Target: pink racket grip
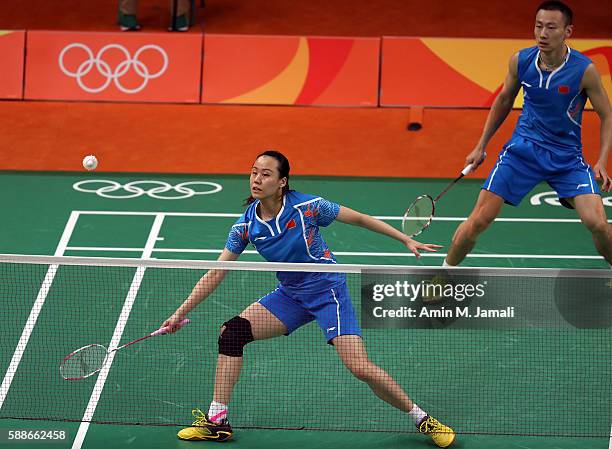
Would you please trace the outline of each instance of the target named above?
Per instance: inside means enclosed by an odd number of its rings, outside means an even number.
[[[163,327],[151,333],[151,336],[155,336],[162,335],[168,333],[168,327]],[[186,325],[190,323],[190,319],[186,318],[180,322],[177,329],[179,329]]]
[[[474,164],[469,164],[461,172],[463,176],[467,175],[473,171],[475,169]],[[487,154],[485,151],[483,154],[483,161],[485,157],[486,159]]]

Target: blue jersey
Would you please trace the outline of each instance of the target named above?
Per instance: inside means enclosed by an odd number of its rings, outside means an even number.
[[[335,258],[320,235],[319,227],[331,224],[338,215],[339,205],[316,196],[290,191],[284,195],[282,208],[274,219],[267,221],[262,220],[257,214],[258,200],[249,205],[247,209],[231,228],[226,245],[227,249],[236,254],[241,254],[250,242],[260,255],[271,262],[306,263],[320,263],[325,264],[336,263]],[[297,288],[312,288],[321,281],[325,284],[343,282],[345,277],[337,273],[278,272],[277,277],[283,286]]]
[[[561,155],[580,154],[582,146],[581,141],[581,132],[582,114],[587,98],[585,92],[580,89],[581,82],[586,69],[591,64],[591,60],[577,51],[567,47],[567,55],[565,60],[558,68],[551,72],[541,71],[538,64],[540,52],[537,46],[520,50],[518,58],[518,79],[522,86],[524,94],[524,105],[522,113],[518,121],[514,134],[526,139],[540,144]]]

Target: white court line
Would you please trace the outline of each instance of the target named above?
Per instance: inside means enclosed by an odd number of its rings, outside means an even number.
[[[604,259],[600,256],[594,255],[570,255],[526,254],[468,254],[467,258],[476,258],[495,259],[499,258],[514,259],[574,259],[593,260]],[[339,256],[355,256],[378,257],[416,257],[410,252],[352,252],[334,251],[333,254]],[[138,252],[143,248],[102,247],[67,247],[66,251],[93,251]],[[173,253],[192,253],[215,254],[219,254],[223,251],[219,249],[191,249],[169,248],[157,248],[152,252]],[[424,257],[446,257],[447,253],[420,253]],[[257,250],[245,250],[242,254],[258,254]]]
[[[58,268],[58,264],[52,264],[49,267],[21,335],[0,387],[0,408],[2,408],[19,365],[37,321],[51,287]],[[55,256],[63,256],[65,249],[66,248],[78,219],[78,213],[72,212],[65,227],[55,252]]]
[[[73,442],[72,449],[80,449],[83,443],[100,398],[117,350],[109,354],[108,360],[98,375],[97,380],[92,393],[75,438]],[[136,271],[119,317],[112,337],[108,347],[110,349],[118,347],[139,289],[145,273],[146,267],[138,267]],[[146,259],[150,258],[152,253],[164,219],[164,214],[157,214],[151,229],[144,249],[142,253],[142,258]]]
[[[136,252],[141,253],[144,249],[141,247],[76,247],[78,246],[73,247],[71,246],[66,248],[67,251],[109,251],[114,252],[112,251],[121,252]],[[156,249],[153,251],[160,251],[160,249]]]
[[[58,267],[57,263],[49,266],[49,267],[35,302],[24,327],[20,338],[0,388],[0,409],[5,400],[29,340],[45,301],[56,273]]]
[[[129,211],[77,211],[81,214],[86,215],[107,215],[140,216],[155,216],[159,215],[177,217],[209,217],[232,218],[238,218],[243,214],[237,213],[200,213],[178,212],[151,212]]]
[[[149,216],[162,214],[167,217],[202,217],[225,218],[238,218],[243,214],[237,213],[195,213],[173,212],[154,212],[122,211],[75,211],[80,214],[85,215],[111,215],[134,216]],[[494,221],[499,222],[526,222],[549,223],[580,223],[580,219],[576,218],[508,218],[499,217]],[[460,222],[465,221],[468,217],[434,217],[433,221],[445,221]],[[377,219],[390,221],[401,221],[404,216],[373,216]],[[612,223],[612,218],[607,221]]]
[[[493,221],[498,222],[522,223],[526,222],[543,223],[579,223],[582,221],[578,218],[570,218],[566,219],[562,218],[510,218],[498,217]],[[438,221],[461,222],[467,220],[467,217],[433,217],[433,221]],[[394,221],[398,221],[403,219],[403,217],[389,216],[377,216],[375,217],[381,220]],[[412,217],[408,220],[421,220],[421,217]],[[608,223],[612,223],[612,219],[608,219]]]

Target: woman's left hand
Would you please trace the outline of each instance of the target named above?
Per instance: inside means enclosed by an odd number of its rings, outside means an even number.
[[[410,249],[414,253],[417,258],[421,257],[419,250],[430,252],[437,252],[438,248],[442,248],[442,245],[422,243],[408,237],[404,243],[408,249]]]

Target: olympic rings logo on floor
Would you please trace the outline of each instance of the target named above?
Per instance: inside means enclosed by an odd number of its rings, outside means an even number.
[[[127,94],[134,94],[143,91],[150,80],[157,78],[164,74],[168,66],[168,56],[165,50],[160,46],[151,44],[143,46],[137,50],[133,58],[124,46],[117,44],[109,44],[101,48],[95,56],[93,52],[87,45],[80,43],[73,43],[63,48],[59,55],[59,66],[64,74],[77,80],[77,84],[87,93],[99,93],[103,91],[113,82],[120,91]],[[139,59],[146,50],[156,51],[160,55],[163,61],[162,66],[157,72],[151,73],[147,65]],[[82,49],[86,54],[86,59],[82,61],[75,71],[71,71],[66,68],[64,60],[67,53],[74,49]],[[132,68],[143,80],[137,87],[129,88],[122,85],[120,79]],[[95,67],[100,76],[106,78],[102,85],[95,87],[88,87],[82,79]],[[112,49],[116,49],[123,53],[124,60],[112,70],[110,64],[103,59],[105,53]]]
[[[548,205],[557,206],[561,206],[561,203],[556,192],[552,191],[546,191],[533,195],[530,199],[530,204],[534,206],[538,206],[542,205],[542,201]],[[606,197],[602,195],[602,201],[604,206],[608,207],[612,207],[612,196]]]
[[[100,197],[114,199],[127,199],[134,198],[146,195],[152,198],[166,200],[176,200],[189,198],[198,195],[205,195],[214,194],[222,190],[222,186],[218,183],[207,181],[191,181],[180,183],[174,186],[164,181],[146,180],[141,180],[129,182],[124,184],[111,180],[84,180],[73,183],[73,188],[79,192],[90,193],[94,193]],[[194,190],[194,186],[205,186],[205,190]],[[172,195],[161,195],[171,191],[176,193]],[[120,192],[126,192],[124,195]],[[93,187],[85,187],[93,185]]]

